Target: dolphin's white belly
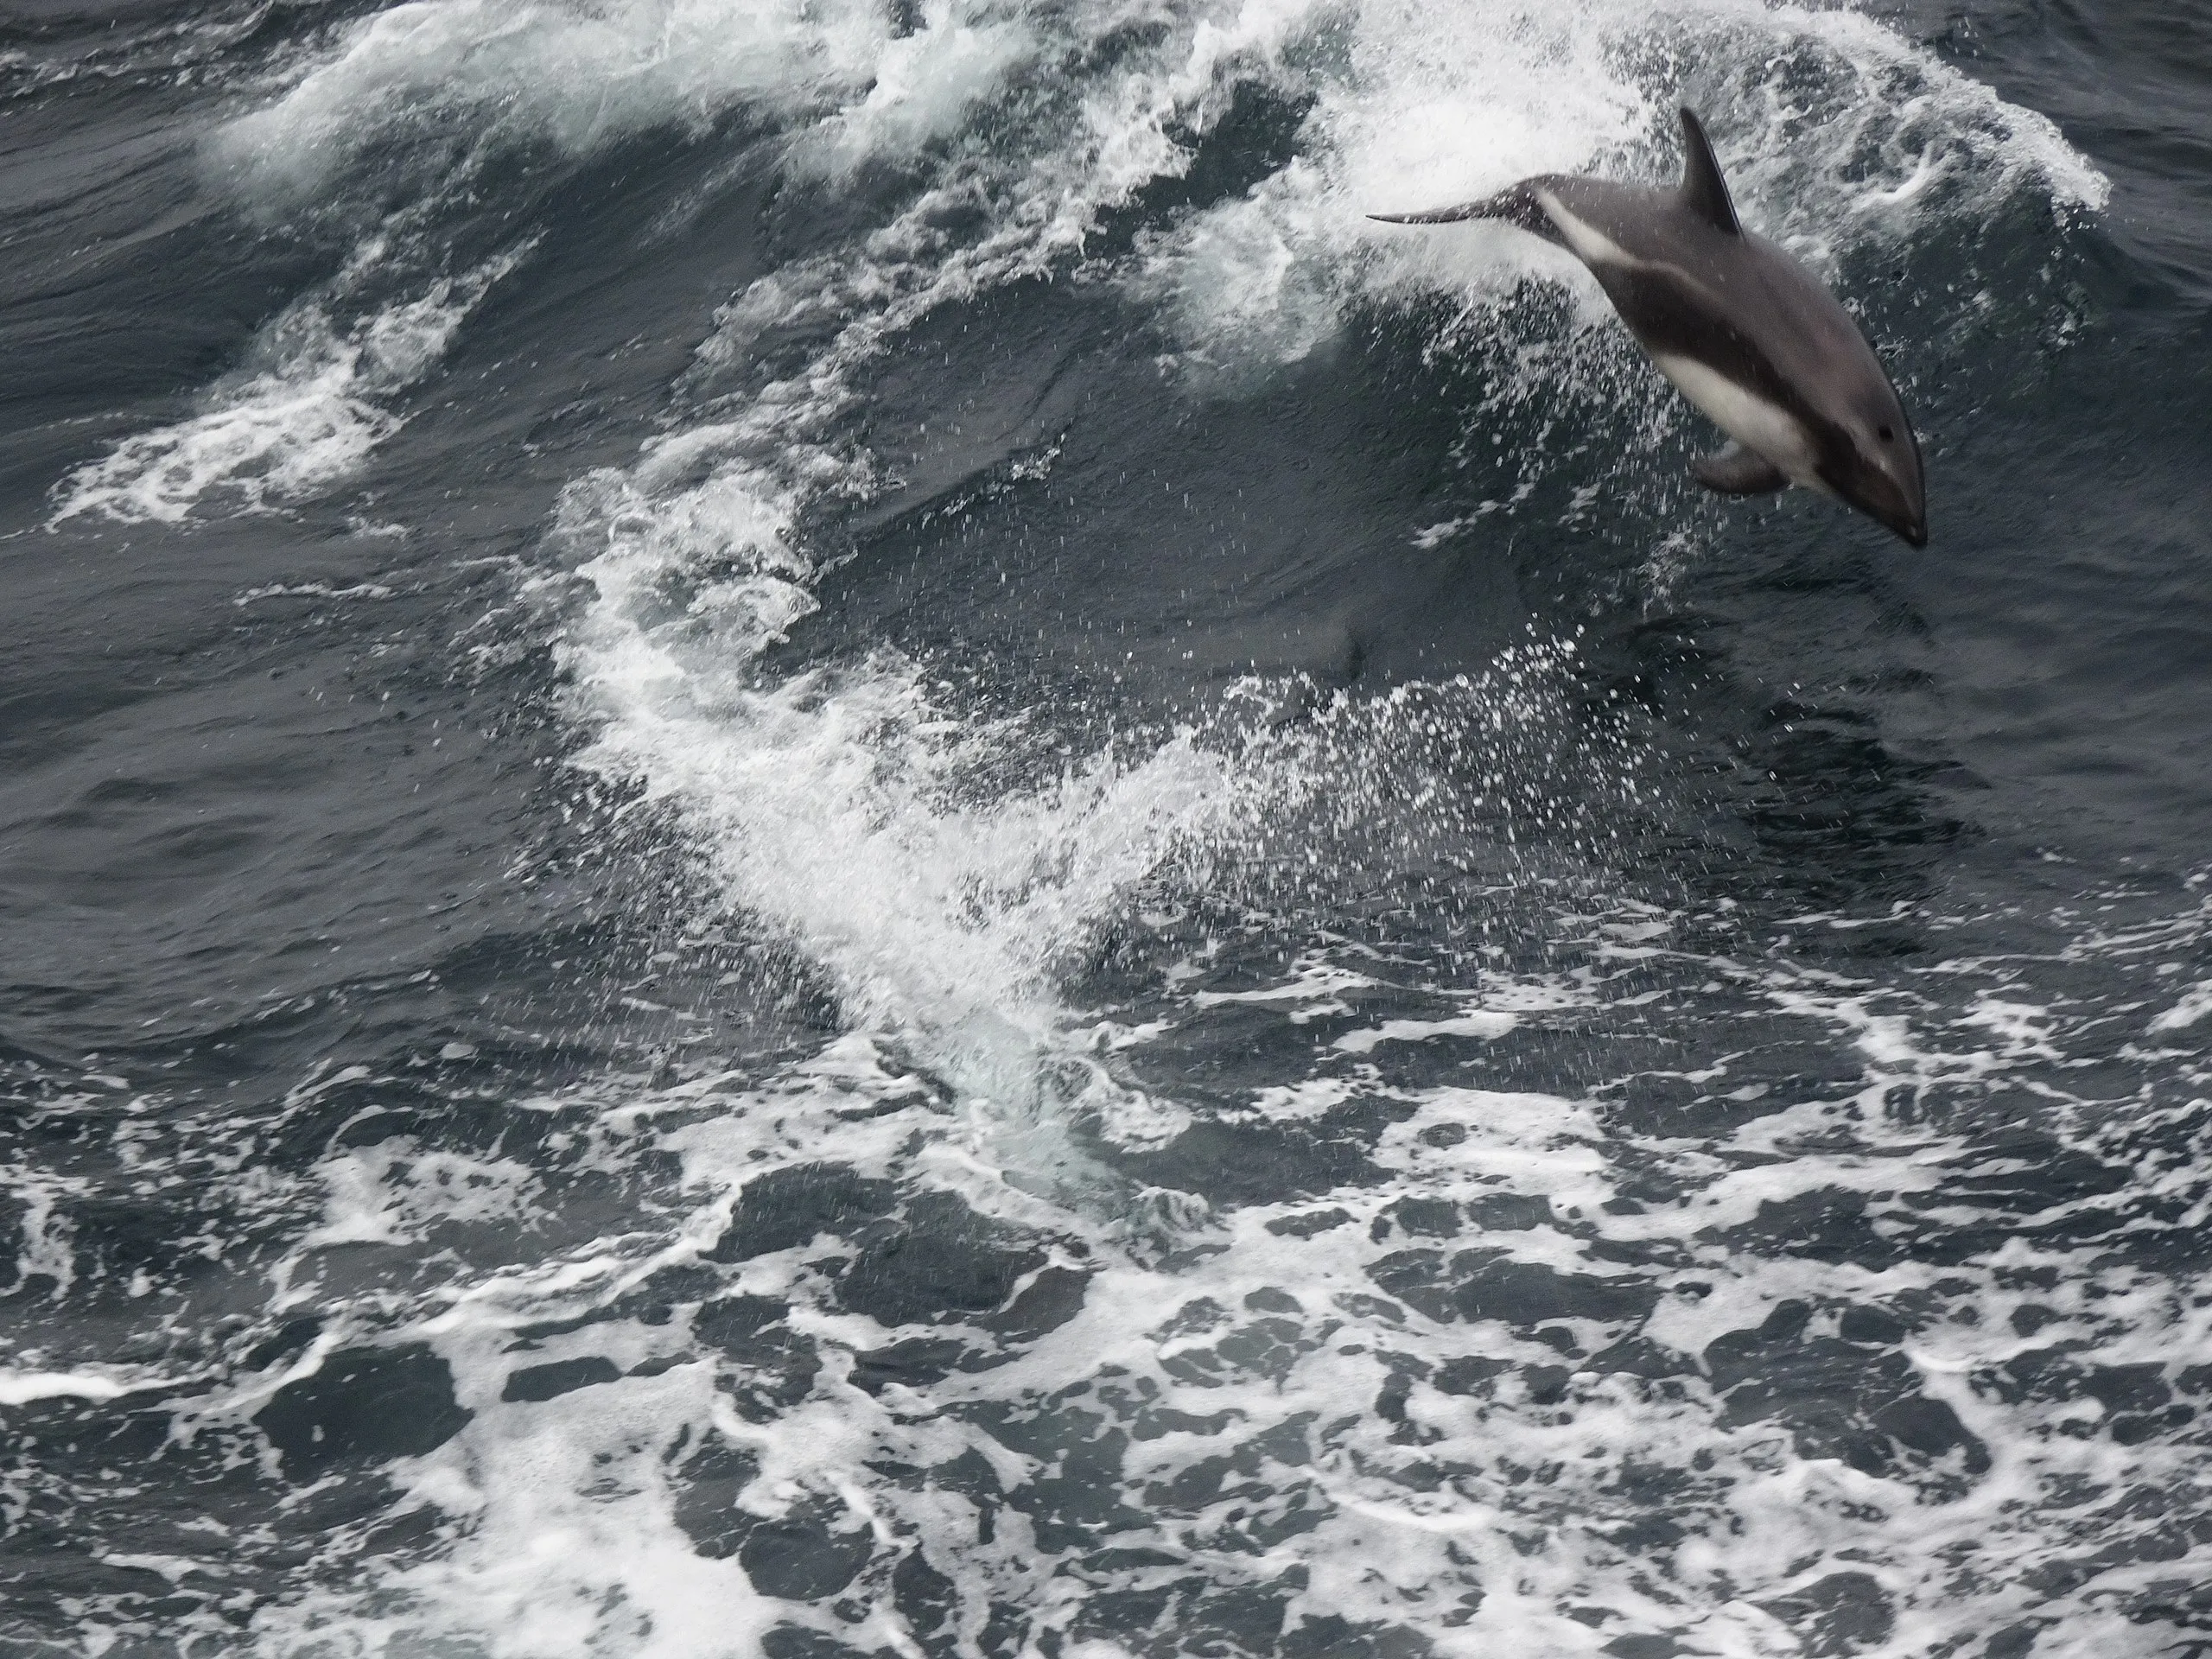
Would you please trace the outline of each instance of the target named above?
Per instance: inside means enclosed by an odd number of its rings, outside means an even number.
[[[1801,423],[1786,410],[1694,358],[1654,353],[1651,360],[1687,397],[1738,442],[1772,462],[1794,483],[1829,493],[1816,471],[1817,456],[1813,442]]]

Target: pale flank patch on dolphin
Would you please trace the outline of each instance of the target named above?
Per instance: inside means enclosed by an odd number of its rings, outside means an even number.
[[[1654,352],[1651,361],[1697,407],[1740,445],[1767,461],[1780,478],[1768,488],[1777,489],[1793,483],[1834,496],[1836,493],[1818,475],[1816,447],[1803,424],[1787,410],[1693,357]],[[1751,493],[1749,487],[1739,487],[1726,493]]]
[[[1743,230],[1713,151],[1694,111],[1682,109],[1684,176],[1673,191],[1558,175],[1535,177],[1481,200],[1419,213],[1370,215],[1387,223],[1438,224],[1475,219],[1499,219],[1565,246],[1594,273],[1622,319],[1663,375],[1734,442],[1693,464],[1698,480],[1719,494],[1752,494],[1801,485],[1847,502],[1917,547],[1926,543],[1924,482],[1917,442],[1901,401],[1860,327],[1827,289],[1782,249]]]
[[[1622,272],[1649,265],[1650,262],[1638,260],[1594,226],[1567,208],[1554,191],[1533,184],[1529,188],[1570,251],[1593,271],[1602,267]]]

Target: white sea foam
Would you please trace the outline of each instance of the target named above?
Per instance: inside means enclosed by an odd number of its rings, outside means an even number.
[[[1972,987],[1951,1003],[1830,974],[1680,956],[1681,987],[1717,973],[1751,998],[1732,1017],[1750,1033],[1815,1027],[1864,1057],[1852,1086],[1697,1135],[1624,1131],[1610,1102],[1460,1084],[1400,1089],[1325,1069],[1266,1113],[1298,1121],[1360,1096],[1397,1103],[1372,1152],[1380,1173],[1310,1198],[1255,1202],[1198,1224],[1205,1249],[1147,1263],[1066,1209],[1005,1190],[942,1134],[915,1135],[941,1109],[861,1039],[767,1084],[714,1077],[609,1109],[610,1154],[651,1146],[681,1155],[702,1206],[672,1239],[604,1241],[582,1255],[522,1264],[463,1292],[420,1329],[451,1363],[474,1421],[444,1448],[394,1470],[406,1493],[463,1524],[452,1549],[382,1577],[375,1611],[332,1592],[257,1616],[270,1651],[438,1637],[485,1652],[744,1652],[780,1619],[814,1624],[825,1610],[768,1598],[727,1560],[704,1560],[674,1519],[691,1450],[711,1440],[747,1459],[727,1502],[749,1521],[826,1513],[833,1533],[871,1541],[875,1561],[845,1594],[847,1628],[900,1651],[918,1633],[892,1610],[891,1566],[925,1561],[966,1619],[1014,1606],[1030,1630],[1126,1649],[1130,1607],[1172,1585],[1195,1629],[1239,1598],[1279,1598],[1282,1618],[1414,1630],[1442,1653],[1600,1652],[1624,1636],[1777,1659],[1803,1651],[1824,1594],[1880,1613],[1887,1652],[1942,1654],[2018,1618],[2042,1624],[2058,1650],[2152,1651],[2112,1608],[2190,1577],[2196,1557],[2160,1542],[2157,1492],[2185,1499],[2192,1477],[2177,1445],[2113,1439],[2098,1400],[2008,1394],[2009,1363],[2073,1353],[2113,1368],[2212,1355],[2212,1315],[2087,1243],[2025,1235],[1964,1259],[1879,1261],[1731,1244],[1796,1200],[1852,1192],[1884,1227],[1911,1224],[1972,1148],[1885,1103],[1936,1078],[2062,1077],[2098,1017],[1988,1020],[1993,1005],[2021,1006],[2004,968],[1944,963]],[[588,1323],[512,1353],[518,1325],[599,1306],[718,1235],[734,1193],[768,1168],[823,1161],[969,1195],[994,1211],[1088,1247],[1081,1311],[1018,1354],[915,1390],[852,1382],[857,1356],[901,1333],[839,1307],[817,1242],[747,1261],[731,1281],[749,1294],[785,1300],[825,1363],[808,1397],[766,1421],[734,1412],[683,1321]],[[1862,1408],[1919,1400],[1905,1431],[1952,1412],[1972,1443],[1871,1468],[1792,1437],[1824,1423],[1761,1410],[1764,1370],[1729,1396],[1717,1340],[1745,1338],[1795,1306],[1805,1327],[1761,1363],[1787,1368],[1816,1346],[1895,1375]],[[1068,1502],[1062,1459],[1122,1499],[1108,1556],[1079,1532],[1051,1544],[1031,1521]],[[1543,1329],[1452,1298],[1470,1272],[1579,1301]],[[627,1374],[539,1404],[501,1397],[511,1368],[592,1357]],[[1539,993],[1556,1017],[1602,1018],[1648,970],[1618,963],[1567,993],[1552,981]],[[1917,1328],[1897,1349],[1838,1335],[1844,1313],[1900,1308]],[[1661,918],[1637,908],[1556,918],[1560,936],[1606,928],[1646,936]],[[1675,1199],[1624,1203],[1622,1187],[1661,1154]],[[990,1471],[980,1489],[912,1478],[961,1466]],[[1297,997],[1206,1006],[1260,1011],[1290,1026]],[[1745,1054],[1719,1059],[1700,1086],[1720,1100]],[[1438,1215],[1494,1218],[1452,1236]],[[694,1617],[706,1596],[728,1616],[712,1629]],[[2209,1192],[2201,1170],[2179,1178],[2199,1205]]]
[[[1243,991],[1198,990],[1192,998],[1196,1007],[1203,1007],[1236,1003],[1267,1003],[1294,1005],[1287,1012],[1294,1022],[1303,1023],[1321,1014],[1347,1011],[1342,994],[1370,988],[1378,982],[1370,974],[1317,957],[1300,961],[1289,978],[1278,983]]]
[[[84,1180],[26,1167],[6,1172],[0,1179],[21,1206],[20,1238],[14,1265],[20,1281],[41,1277],[51,1281],[51,1294],[58,1299],[76,1281],[77,1269],[73,1224],[64,1201],[87,1190]]]
[[[1361,214],[1389,198],[1467,194],[1535,169],[1580,169],[1650,149],[1669,111],[1653,84],[1694,58],[1729,88],[1738,118],[1799,147],[1829,142],[1761,93],[1782,60],[1804,58],[1862,104],[1872,88],[1913,92],[1915,130],[1993,200],[2028,177],[2062,196],[2094,198],[2098,183],[2039,118],[2013,109],[1858,16],[1714,3],[1650,12],[1600,3],[1567,8],[1370,6],[1351,13],[1278,3],[1170,15],[1156,45],[1116,52],[1022,152],[951,151],[904,211],[851,249],[766,275],[722,309],[691,376],[713,418],[662,437],[637,468],[579,482],[563,503],[561,531],[594,596],[566,652],[599,737],[593,763],[632,772],[676,800],[725,860],[734,899],[770,917],[836,972],[856,1018],[954,1030],[1052,1006],[1050,962],[1084,923],[1173,846],[1233,815],[1234,782],[1185,743],[1140,763],[1103,760],[1038,797],[981,813],[958,801],[957,778],[1000,734],[952,727],[905,664],[850,664],[777,687],[753,683],[753,661],[811,608],[812,559],[793,528],[810,500],[876,488],[873,461],[827,442],[881,345],[934,308],[1066,261],[1105,212],[1191,161],[1177,135],[1220,119],[1233,85],[1255,79],[1312,102],[1296,162],[1246,197],[1207,208],[1149,238],[1125,275],[1214,351],[1249,336],[1294,356],[1330,328],[1345,301],[1440,283],[1508,280],[1534,257],[1496,237],[1466,245],[1380,243]],[[1032,53],[1094,48],[1122,28],[1119,13],[994,14],[988,45],[936,35],[987,25],[942,7],[907,41],[884,39],[835,10],[811,22],[830,70],[806,86],[834,93],[845,65],[875,64],[873,91],[804,124],[793,164],[832,141],[849,162],[875,100],[904,98],[928,78],[913,67],[933,52],[966,67],[945,77],[939,125],[988,102],[992,81]],[[363,35],[303,108],[383,109],[379,63],[433,62],[435,51]],[[829,340],[803,372],[742,391],[754,344],[769,328],[828,326]],[[1862,157],[1820,151],[1800,205],[1821,223],[1850,218]],[[462,88],[509,82],[568,27],[535,14]],[[668,116],[666,69],[656,56],[621,106]],[[1135,804],[1146,830],[1093,847],[1086,825]],[[732,99],[757,96],[761,77],[702,61],[686,73],[727,73]],[[529,119],[561,125],[552,86],[518,93]],[[631,64],[635,44],[608,44],[594,21],[588,51]],[[421,27],[464,29],[467,10],[423,10]],[[795,28],[772,8],[747,28]],[[1074,879],[1037,880],[1040,862]]]
[[[1465,1014],[1438,1020],[1402,1019],[1388,1020],[1374,1028],[1344,1033],[1334,1039],[1333,1046],[1348,1052],[1366,1054],[1384,1042],[1425,1042],[1434,1038],[1455,1036],[1490,1039],[1505,1035],[1520,1022],[1514,1014],[1479,1007]]]
[[[1546,667],[1530,658],[1433,710],[1342,704],[1247,753],[1190,732],[1046,764],[1039,732],[976,721],[917,664],[886,652],[779,677],[767,657],[818,605],[808,511],[880,486],[876,462],[837,438],[879,350],[931,310],[1021,276],[1080,270],[1146,300],[1187,351],[1277,361],[1311,350],[1351,307],[1441,292],[1489,304],[1529,270],[1573,276],[1497,232],[1385,239],[1361,214],[1467,195],[1541,168],[1656,168],[1675,84],[1700,74],[1748,205],[1817,257],[2027,188],[2093,202],[2101,187],[2044,124],[1856,15],[1725,4],[1249,6],[930,10],[903,38],[876,6],[653,4],[580,10],[516,0],[427,0],[346,28],[334,53],[217,145],[247,189],[281,205],[421,128],[577,150],[751,107],[784,124],[791,177],[813,188],[873,158],[914,168],[914,194],[884,225],[753,283],[721,309],[681,391],[688,413],[632,467],[576,480],[559,509],[563,657],[590,766],[638,780],[709,859],[727,906],[822,971],[842,1027],[818,1055],[603,1102],[589,1134],[612,1173],[652,1153],[680,1160],[688,1211],[493,1271],[452,1274],[414,1308],[385,1294],[335,1311],[435,1347],[474,1418],[441,1448],[391,1470],[404,1497],[454,1522],[450,1544],[252,1615],[268,1652],[745,1655],[785,1618],[870,1650],[925,1651],[892,1584],[901,1561],[935,1575],[955,1651],[976,1652],[995,1611],[1084,1659],[1232,1639],[1202,1623],[1240,1595],[1255,1630],[1327,1618],[1417,1631],[1441,1654],[1597,1653],[1622,1636],[1743,1656],[1799,1651],[1787,1600],[1846,1572],[1878,1582],[1902,1653],[1948,1649],[2014,1615],[2061,1620],[2077,1645],[2126,1635],[2088,1587],[2029,1592],[2007,1575],[2079,1561],[2064,1491],[2167,1478],[2113,1441],[2075,1439],[2067,1406],[2012,1403],[1963,1382],[2021,1351],[2007,1319],[2031,1300],[2119,1360],[2204,1343],[2203,1317],[2066,1242],[2023,1241],[1943,1266],[1732,1249],[1728,1239],[1829,1193],[1896,1234],[1965,1146],[1887,1103],[2057,1069],[2063,1036],[1995,983],[1964,1019],[1863,984],[1675,954],[1669,916],[1599,903],[1556,920],[1585,965],[1434,993],[1427,1016],[1346,1018],[1366,995],[1422,989],[1310,926],[1283,984],[1173,978],[1160,1019],[1278,1020],[1286,1076],[1217,1114],[1284,1131],[1367,1113],[1361,1176],[1230,1205],[1104,1179],[1081,1148],[1085,1133],[1153,1148],[1216,1109],[1142,1084],[1066,989],[1070,959],[1151,888],[1196,899],[1214,859],[1268,854],[1333,736],[1508,728],[1540,701]],[[1080,1310],[1053,1332],[929,1385],[858,1382],[859,1357],[905,1335],[840,1301],[851,1255],[807,1241],[719,1267],[712,1291],[778,1299],[823,1369],[779,1410],[738,1408],[766,1361],[721,1362],[691,1338],[691,1311],[630,1318],[619,1299],[664,1268],[697,1268],[753,1181],[821,1162],[967,1202],[1086,1278]],[[1924,1307],[1898,1387],[1948,1405],[1997,1461],[1961,1498],[1961,1446],[1878,1473],[1794,1447],[1788,1425],[1718,1397],[1706,1352],[1797,1300],[1830,1331],[1847,1304]],[[1639,1130],[1616,1120],[1678,1077],[1624,1067],[1584,1098],[1524,1090],[1476,1070],[1535,1025],[1618,1017],[1669,969],[1738,998],[1727,1019],[1777,1043],[1806,1029],[1856,1057],[1853,1087],[1782,1095],[1738,1122],[1719,1103],[1768,1103],[1719,1061],[1690,1090],[1718,1127]],[[1189,161],[1242,80],[1311,101],[1294,162],[1250,193],[1156,225],[1128,262],[1080,267],[1102,216]],[[690,1459],[734,1448],[724,1516],[819,1515],[874,1548],[842,1611],[766,1597],[735,1561],[707,1558],[676,1520]],[[279,1274],[299,1281],[347,1241],[421,1253],[466,1180],[403,1177],[389,1148],[327,1160],[320,1216]],[[1490,1270],[1504,1285],[1571,1286],[1570,1307],[1544,1328],[1453,1302],[1459,1281]],[[112,496],[144,518],[243,470],[194,461],[167,493],[152,453]],[[515,1368],[592,1359],[601,1380],[543,1401],[510,1395]],[[825,341],[801,366],[756,369],[757,342],[779,329]],[[1054,1515],[1058,1482],[1114,1501],[1111,1526]],[[505,1216],[539,1198],[520,1176],[493,1188]],[[1635,1198],[1630,1179],[1663,1165],[1679,1190]],[[1639,1334],[1664,1363],[1599,1358]],[[1350,818],[1389,798],[1346,787]]]
[[[382,599],[391,597],[394,589],[381,583],[359,583],[335,589],[326,582],[292,584],[273,583],[250,588],[232,598],[233,605],[240,608],[257,602],[274,598]]]
[[[205,392],[200,414],[123,440],[109,454],[70,474],[55,486],[51,526],[91,512],[123,523],[182,523],[212,497],[243,512],[266,512],[318,493],[348,477],[405,423],[391,402],[436,365],[462,321],[492,285],[513,268],[521,253],[507,253],[343,324],[336,319],[348,297],[385,264],[389,245],[379,237],[366,244],[329,289],[295,304],[262,331],[248,365]]]
[[[455,1153],[423,1147],[406,1136],[331,1155],[315,1172],[327,1189],[323,1223],[301,1239],[302,1251],[356,1243],[394,1244],[418,1241],[429,1229],[442,1224],[478,1224],[524,1219],[533,1213],[536,1180],[528,1166],[511,1160],[472,1158]]]
[[[413,0],[348,25],[334,49],[303,71],[270,104],[231,123],[211,143],[212,157],[254,191],[284,203],[318,189],[379,138],[449,129],[465,133],[474,149],[540,142],[584,153],[657,125],[675,124],[702,131],[728,110],[758,102],[778,112],[840,118],[848,107],[874,111],[874,131],[887,141],[912,143],[957,116],[963,105],[926,82],[933,67],[973,95],[975,60],[999,61],[992,30],[933,6],[931,27],[909,41],[895,38],[886,9],[865,0],[733,3],[728,0],[643,0],[620,6],[583,8],[529,0]]]
[[[2197,1023],[2212,1013],[2212,982],[2199,981],[2186,992],[2173,1007],[2159,1014],[2150,1021],[2148,1030],[2153,1033],[2183,1030]]]
[[[1006,10],[933,0],[905,31],[873,0],[816,5],[664,0],[582,10],[533,0],[415,0],[341,28],[336,43],[209,141],[210,156],[250,204],[277,214],[344,188],[347,168],[366,162],[372,194],[412,168],[416,192],[370,246],[396,238],[414,258],[436,255],[440,213],[464,210],[486,157],[531,143],[588,155],[658,126],[703,133],[735,110],[779,128],[790,176],[819,188],[865,162],[918,168],[913,202],[857,247],[766,276],[726,309],[701,365],[739,359],[760,327],[817,315],[849,319],[824,359],[776,394],[790,404],[776,435],[788,444],[848,391],[844,375],[882,337],[945,300],[1078,260],[1102,214],[1192,164],[1188,138],[1218,122],[1240,82],[1309,103],[1296,158],[1251,191],[1147,232],[1134,260],[1105,271],[1154,307],[1192,363],[1300,357],[1335,330],[1346,305],[1443,290],[1484,305],[1530,270],[1581,283],[1565,257],[1495,228],[1423,235],[1378,231],[1363,215],[1380,207],[1468,197],[1534,171],[1650,165],[1678,84],[1700,86],[1754,217],[1818,261],[1866,239],[1908,233],[1929,204],[1993,207],[2021,188],[2095,206],[2106,186],[2050,127],[1855,12],[1691,0],[1656,11],[1612,0],[1432,8],[1401,0],[1346,10],[1319,0],[1177,8],[1160,16],[1156,43],[1134,48],[1119,8]],[[62,483],[56,513],[174,522],[219,490],[251,512],[347,477],[398,425],[389,396],[418,378],[496,271],[478,271],[360,318],[310,296],[265,334],[255,362],[211,391],[199,416],[134,438]],[[1010,115],[1010,150],[961,140],[978,110]],[[1084,81],[1040,98],[1065,62],[1098,62]],[[378,148],[420,143],[413,161]]]
[[[707,666],[624,619],[607,632],[584,632],[571,649],[593,714],[611,717],[586,762],[646,779],[652,791],[677,801],[722,873],[731,904],[791,941],[833,975],[849,1021],[907,1042],[982,1109],[1021,1122],[1036,1109],[1047,1054],[1080,1055],[1054,991],[1056,972],[1090,926],[1165,861],[1204,844],[1248,804],[1223,761],[1185,737],[1135,758],[1100,756],[1037,791],[986,800],[963,798],[963,769],[990,752],[995,734],[963,727],[935,708],[916,668],[888,658],[757,690],[742,684],[734,664]],[[1130,1134],[1157,1134],[1150,1111],[1125,1090],[1085,1096]],[[661,626],[685,646],[694,640],[702,601]],[[740,583],[741,628],[760,629],[760,607]],[[721,620],[728,584],[702,596]]]
[[[38,1401],[60,1398],[79,1398],[95,1402],[118,1399],[132,1387],[160,1388],[161,1379],[149,1378],[124,1382],[105,1375],[85,1372],[24,1371],[0,1370],[0,1405],[18,1406]]]
[[[1594,320],[1603,305],[1571,258],[1495,226],[1413,232],[1367,222],[1367,213],[1475,200],[1531,174],[1600,171],[1630,177],[1674,167],[1673,103],[1677,92],[1703,105],[1751,221],[1821,266],[1864,239],[1909,236],[1929,207],[1945,215],[1992,210],[2024,187],[2067,203],[2101,207],[2109,186],[2042,117],[2012,105],[1859,13],[1728,1],[1653,8],[1592,0],[1572,6],[1374,4],[1326,18],[1346,71],[1287,75],[1287,88],[1312,99],[1297,161],[1253,189],[1147,238],[1133,286],[1176,320],[1187,348],[1205,359],[1251,349],[1294,359],[1333,331],[1347,301],[1446,289],[1484,309],[1528,273],[1570,283]],[[1274,23],[1281,40],[1323,24],[1319,15]]]

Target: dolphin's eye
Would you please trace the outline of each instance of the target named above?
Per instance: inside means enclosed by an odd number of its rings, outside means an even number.
[[[1893,429],[1886,424],[1878,428],[1878,437],[1885,443],[1893,441],[1895,435]]]

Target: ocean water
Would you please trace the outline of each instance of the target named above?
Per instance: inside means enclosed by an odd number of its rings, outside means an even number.
[[[0,1652],[139,1659],[1352,1659],[2197,1656],[2212,1640],[2212,16],[2171,0],[1781,5],[1742,0],[22,0],[0,15]],[[1717,502],[1686,471],[1714,436],[1640,359],[1578,266],[1497,226],[1405,232],[1363,216],[1470,197],[1540,170],[1670,175],[1678,101],[1704,112],[1748,221],[1805,258],[1866,321],[1923,432],[1933,540],[1923,553],[1811,496]]]

